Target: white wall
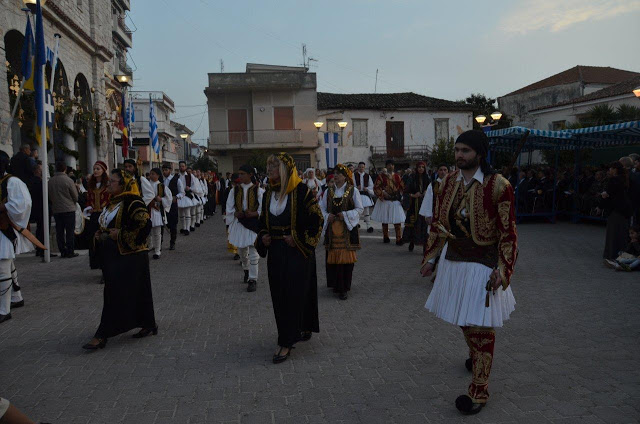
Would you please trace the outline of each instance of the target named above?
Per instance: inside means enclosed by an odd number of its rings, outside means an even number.
[[[565,120],[569,124],[577,121],[579,115],[585,114],[592,108],[598,105],[607,104],[615,109],[619,106],[624,104],[637,107],[640,106],[640,101],[631,93],[628,95],[610,98],[600,99],[594,101],[571,105],[547,109],[543,111],[533,112],[532,115],[534,118],[534,129],[551,130],[553,127],[553,122]]]
[[[317,120],[325,123],[321,131],[327,130],[326,119],[339,119],[349,122],[343,133],[343,143],[338,149],[338,159],[339,163],[364,161],[370,167],[371,146],[386,147],[386,122],[404,122],[404,146],[426,146],[433,147],[435,143],[435,119],[449,118],[449,137],[457,137],[459,131],[465,131],[472,128],[472,116],[470,112],[422,111],[416,110],[398,111],[363,110],[331,111],[319,110]],[[368,145],[364,147],[357,147],[353,145],[353,119],[367,119]],[[318,136],[319,143],[322,143],[316,151],[316,160],[320,169],[327,169],[323,135],[321,132]]]

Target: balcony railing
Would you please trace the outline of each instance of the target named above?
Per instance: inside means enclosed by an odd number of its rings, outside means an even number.
[[[300,129],[282,130],[269,130],[224,131],[211,131],[211,138],[210,142],[213,146],[236,145],[240,145],[247,144],[268,147],[265,145],[284,144],[294,144],[302,142]]]
[[[431,149],[428,145],[414,145],[412,146],[406,146],[399,148],[388,146],[371,146],[372,159],[377,160],[385,160],[390,158],[412,160],[420,160],[425,159],[430,155]]]

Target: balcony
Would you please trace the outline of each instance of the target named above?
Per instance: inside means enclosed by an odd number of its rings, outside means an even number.
[[[113,14],[113,23],[112,34],[117,37],[120,42],[124,44],[125,47],[130,48],[132,47],[132,31],[128,28],[126,24],[124,15]]]
[[[210,131],[210,148],[220,150],[250,149],[271,148],[285,148],[289,147],[302,146],[301,129],[281,130],[269,130],[224,131]]]
[[[388,159],[393,159],[409,161],[426,160],[430,154],[431,148],[427,145],[415,145],[411,146],[406,146],[402,148],[398,148],[387,146],[371,146],[372,160],[375,161],[384,161]]]

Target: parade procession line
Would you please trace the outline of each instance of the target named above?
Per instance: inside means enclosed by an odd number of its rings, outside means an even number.
[[[453,401],[468,388],[469,375],[465,368],[465,343],[458,327],[441,322],[423,308],[433,283],[419,275],[421,253],[373,241],[367,235],[355,265],[353,285],[347,301],[339,300],[326,286],[323,246],[316,249],[320,326],[320,333],[297,345],[287,362],[275,366],[270,360],[276,348],[276,328],[267,280],[266,259],[261,259],[256,293],[247,293],[241,269],[226,248],[225,227],[217,214],[189,236],[179,235],[175,251],[169,251],[166,232],[161,260],[151,260],[152,287],[159,334],[141,339],[130,338],[135,331],[110,339],[106,348],[88,354],[80,347],[93,335],[100,320],[103,295],[99,272],[90,270],[87,255],[71,259],[54,258],[46,265],[33,255],[20,256],[16,262],[26,305],[12,312],[14,318],[0,325],[1,394],[35,420],[57,423],[337,423],[480,422],[477,418],[461,418]],[[483,423],[637,422],[640,411],[640,371],[636,356],[640,330],[640,301],[637,273],[616,273],[602,266],[603,227],[559,223],[552,224],[526,224],[518,226],[520,254],[511,286],[518,302],[510,320],[496,333],[499,340],[492,371],[491,400],[480,416]]]

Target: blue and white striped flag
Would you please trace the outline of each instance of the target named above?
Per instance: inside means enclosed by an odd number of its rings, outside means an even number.
[[[325,149],[327,165],[327,168],[334,168],[338,163],[338,133],[325,133],[324,135]]]
[[[149,131],[149,135],[152,145],[152,147],[156,154],[159,154],[160,150],[160,146],[159,142],[157,129],[157,125],[153,103],[150,96],[150,116]]]

